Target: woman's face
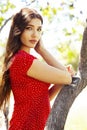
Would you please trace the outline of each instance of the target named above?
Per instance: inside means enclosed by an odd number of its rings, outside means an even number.
[[[22,43],[21,49],[27,51],[25,52],[29,52],[30,48],[34,48],[40,39],[42,34],[42,24],[40,19],[36,18],[35,18],[30,21],[32,22],[29,22],[28,26],[27,26],[21,35],[20,39]]]

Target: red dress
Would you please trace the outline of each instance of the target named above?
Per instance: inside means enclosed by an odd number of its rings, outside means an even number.
[[[31,67],[33,60],[36,59],[35,57],[29,54],[24,51],[20,50],[15,56],[12,64],[10,68],[10,70],[11,86],[13,93],[15,102],[14,105],[14,109],[11,121],[10,120],[10,125],[9,130],[44,130],[45,125],[50,111],[50,105],[49,98],[48,89],[50,85],[50,84],[37,80],[26,75],[27,70]]]

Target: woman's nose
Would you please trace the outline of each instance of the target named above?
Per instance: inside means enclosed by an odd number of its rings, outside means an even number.
[[[32,34],[33,37],[37,37],[38,35],[37,31],[35,29]]]

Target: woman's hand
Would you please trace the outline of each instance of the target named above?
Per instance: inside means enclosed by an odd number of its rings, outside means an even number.
[[[40,54],[41,52],[44,48],[43,42],[41,38],[36,45],[34,49],[35,49],[36,52]]]
[[[75,75],[75,71],[73,69],[71,64],[67,65],[66,67],[68,71],[71,75],[73,77]]]

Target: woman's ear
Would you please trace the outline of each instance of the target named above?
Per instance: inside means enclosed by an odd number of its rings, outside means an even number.
[[[21,33],[20,29],[16,26],[15,26],[13,30],[14,34],[14,36],[20,35]]]

